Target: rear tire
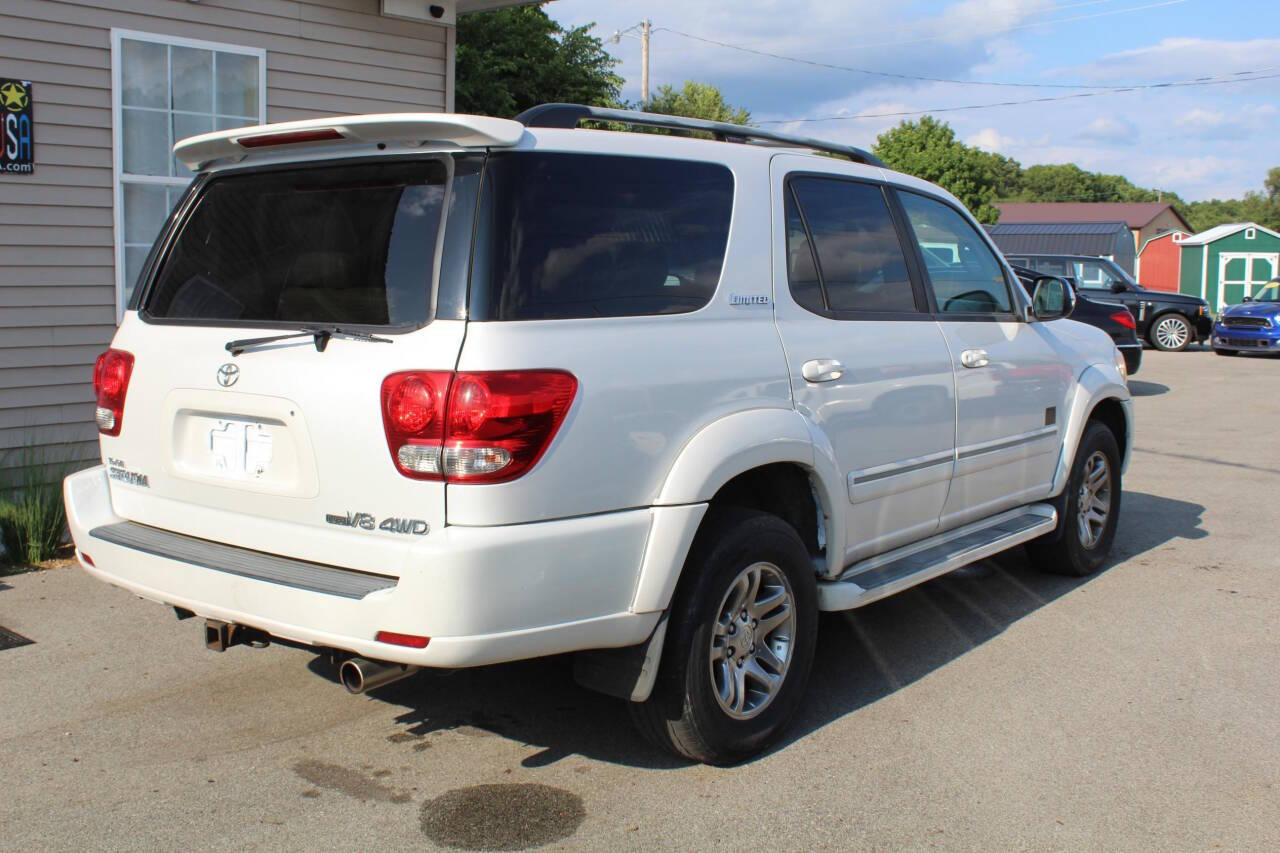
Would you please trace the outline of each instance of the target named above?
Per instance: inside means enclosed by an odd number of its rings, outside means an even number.
[[[815,651],[818,615],[815,577],[808,551],[792,526],[771,514],[737,509],[712,509],[694,541],[671,607],[670,629],[654,691],[646,702],[629,704],[638,730],[653,743],[687,758],[715,765],[737,764],[766,748],[780,736],[803,697]]]
[[[1042,570],[1057,574],[1080,577],[1092,574],[1106,561],[1115,535],[1122,495],[1119,449],[1114,434],[1104,425],[1095,421],[1087,424],[1074,460],[1062,500],[1058,501],[1059,521],[1053,532],[1026,545],[1032,563]]]
[[[1182,315],[1175,313],[1167,313],[1156,318],[1152,323],[1149,334],[1151,342],[1157,349],[1164,351],[1181,351],[1186,349],[1193,339],[1193,334],[1190,323]]]

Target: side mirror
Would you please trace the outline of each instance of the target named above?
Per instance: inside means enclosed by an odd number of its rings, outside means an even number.
[[[1071,287],[1064,279],[1053,276],[1040,276],[1034,279],[1031,311],[1036,319],[1043,321],[1065,318],[1071,314],[1076,304],[1076,297]]]
[[[1244,302],[1248,302],[1252,301],[1252,300],[1251,296],[1247,296],[1242,297]]]
[[[1113,281],[1110,287],[1110,292],[1116,294],[1124,292],[1128,289],[1123,282],[1117,281]]]

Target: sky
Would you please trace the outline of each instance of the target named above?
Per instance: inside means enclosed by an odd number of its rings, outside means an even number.
[[[1280,165],[1280,2],[1273,0],[863,0],[848,3],[762,0],[627,3],[616,0],[556,0],[543,8],[565,27],[594,23],[608,50],[621,61],[615,71],[625,78],[624,99],[640,100],[641,64],[638,28],[612,43],[611,36],[647,17],[652,21],[650,88],[694,80],[719,86],[729,104],[749,109],[755,124],[870,148],[879,134],[916,115],[885,115],[926,111],[952,125],[961,141],[1014,158],[1024,165],[1073,162],[1085,169],[1123,175],[1140,186],[1173,191],[1188,201],[1240,197],[1247,191],[1260,191],[1268,169]],[[1116,92],[1105,88],[1187,81],[1207,77],[1231,82]],[[1002,106],[988,105],[1042,98],[1059,100]]]

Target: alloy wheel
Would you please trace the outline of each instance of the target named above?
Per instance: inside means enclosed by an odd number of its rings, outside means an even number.
[[[795,635],[796,609],[790,584],[781,569],[771,563],[760,562],[750,565],[737,575],[720,603],[710,643],[710,675],[715,696],[722,710],[733,719],[749,719],[761,713],[776,697],[785,679],[792,657],[792,640]]]
[[[1096,450],[1085,463],[1082,481],[1077,498],[1077,518],[1078,532],[1081,544],[1087,549],[1092,548],[1098,543],[1106,527],[1111,507],[1111,471],[1110,464],[1105,454]]]
[[[1160,321],[1157,325],[1155,332],[1156,341],[1162,349],[1173,350],[1181,349],[1188,343],[1189,331],[1185,321],[1174,317],[1169,317]]]

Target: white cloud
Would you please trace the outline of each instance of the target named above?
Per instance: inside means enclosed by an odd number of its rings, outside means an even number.
[[[1178,37],[1166,38],[1155,44],[1104,55],[1087,65],[1061,69],[1056,76],[1088,79],[1092,82],[1120,85],[1128,83],[1179,80],[1273,67],[1280,52],[1280,38],[1241,40],[1216,40]]]
[[[1003,153],[1015,144],[1015,140],[1010,137],[1002,135],[996,128],[986,127],[965,139],[966,144],[996,153]]]
[[[1123,144],[1132,144],[1136,140],[1137,132],[1135,127],[1125,119],[1112,115],[1098,115],[1091,123],[1084,128],[1081,135],[1085,138],[1103,142]]]
[[[1225,109],[1209,109],[1198,106],[1186,111],[1173,120],[1173,127],[1187,136],[1203,139],[1232,139],[1242,134],[1261,133],[1274,129],[1277,123],[1277,117],[1280,113],[1273,104],[1248,104],[1240,107]]]

